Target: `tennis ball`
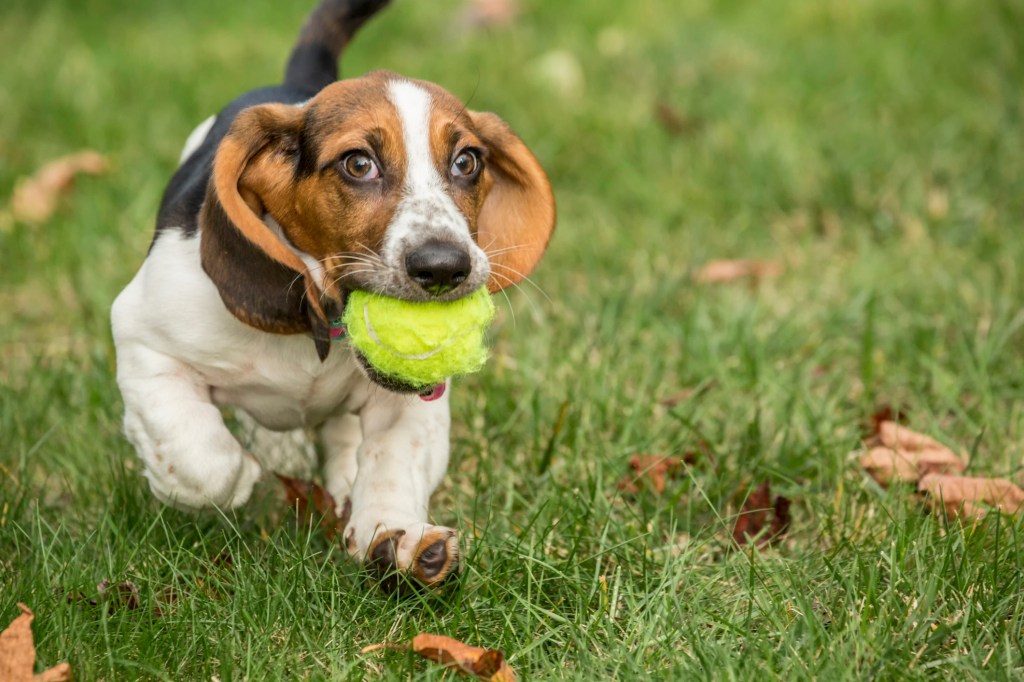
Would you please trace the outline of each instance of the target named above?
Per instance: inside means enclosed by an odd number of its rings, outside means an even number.
[[[494,305],[485,286],[454,302],[411,302],[359,291],[350,291],[342,320],[351,344],[377,372],[418,389],[423,389],[440,384],[448,377],[479,371],[490,354],[484,342],[484,332],[494,316]]]

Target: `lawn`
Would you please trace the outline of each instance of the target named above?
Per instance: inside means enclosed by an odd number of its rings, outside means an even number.
[[[78,680],[453,679],[444,669],[401,652],[359,653],[364,646],[433,631],[502,650],[523,679],[1020,679],[1024,672],[1024,522],[1004,515],[967,525],[928,513],[911,487],[880,488],[851,458],[868,417],[885,402],[905,410],[911,426],[970,451],[970,473],[1014,477],[1024,451],[1024,2],[865,0],[523,2],[523,14],[509,26],[473,30],[458,22],[461,1],[399,1],[360,35],[342,66],[347,75],[383,68],[438,82],[478,109],[499,112],[531,146],[552,177],[560,210],[557,234],[532,283],[500,297],[492,363],[453,391],[453,459],[431,509],[436,522],[460,527],[467,556],[460,582],[439,596],[404,599],[384,594],[317,532],[294,527],[275,481],[262,484],[254,501],[234,514],[189,515],[164,508],[152,498],[121,428],[108,307],[145,257],[160,196],[188,131],[240,91],[276,80],[309,2],[4,0],[0,12],[0,206],[7,204],[15,181],[60,154],[90,147],[110,156],[110,173],[81,179],[51,220],[37,226],[0,221],[0,629],[27,603],[34,611],[40,667],[69,660]],[[732,549],[731,530],[744,496],[764,480],[793,503],[790,534],[772,547]],[[624,496],[617,487],[634,453],[681,454],[699,454],[663,491]],[[754,283],[698,284],[693,273],[716,258],[760,258],[782,263],[783,274]],[[135,585],[140,609],[117,600],[91,605],[101,580]],[[695,388],[671,408],[663,400]]]

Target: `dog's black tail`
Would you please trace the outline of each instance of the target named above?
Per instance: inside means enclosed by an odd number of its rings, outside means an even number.
[[[302,29],[287,63],[284,85],[308,92],[311,96],[338,79],[338,60],[345,47],[362,25],[377,12],[388,4],[390,0],[322,0],[310,15]]]

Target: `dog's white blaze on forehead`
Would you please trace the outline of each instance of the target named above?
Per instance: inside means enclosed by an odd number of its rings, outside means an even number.
[[[403,140],[407,157],[407,168],[405,180],[405,191],[411,196],[426,191],[442,189],[442,183],[434,165],[430,147],[431,96],[426,90],[410,82],[404,81],[391,81],[388,86],[389,99],[397,110],[402,126]]]
[[[396,110],[402,130],[402,137],[406,161],[406,173],[402,183],[403,197],[393,218],[386,230],[381,256],[394,269],[404,273],[404,255],[427,239],[440,239],[461,245],[469,253],[471,260],[470,290],[486,282],[490,271],[487,256],[473,240],[467,218],[459,209],[450,194],[447,182],[437,168],[431,146],[431,124],[433,105],[431,94],[426,89],[409,81],[395,80],[387,84],[387,98]]]

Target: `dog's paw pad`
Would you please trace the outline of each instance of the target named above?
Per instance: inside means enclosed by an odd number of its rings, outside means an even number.
[[[454,530],[441,527],[430,527],[417,538],[410,536],[404,529],[378,533],[371,545],[367,557],[367,567],[378,577],[383,590],[393,591],[404,583],[434,589],[439,587],[454,576],[458,575],[460,560],[458,539]]]

